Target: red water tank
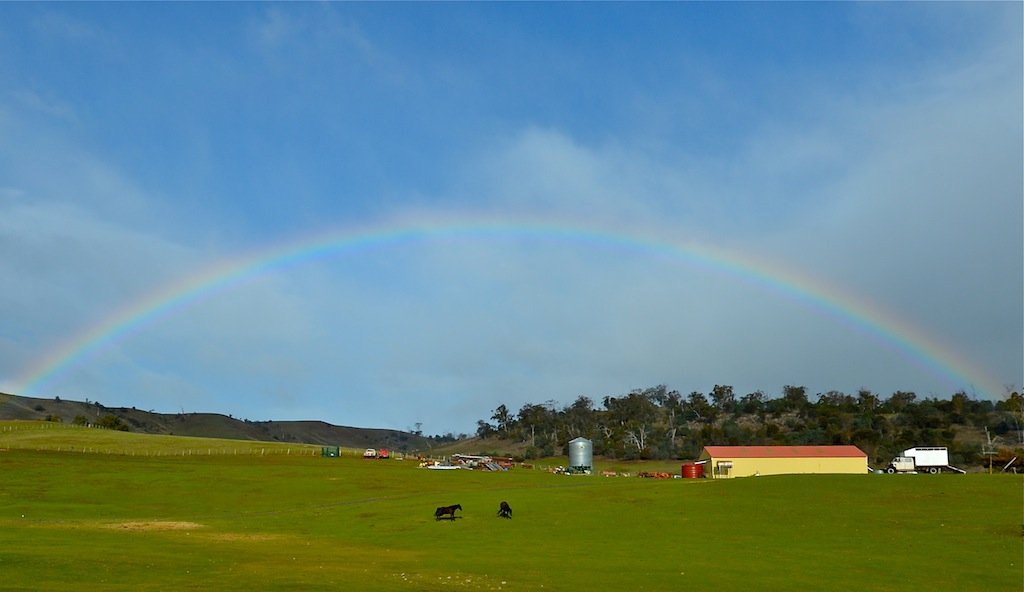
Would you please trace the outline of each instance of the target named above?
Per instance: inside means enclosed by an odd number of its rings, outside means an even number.
[[[689,463],[682,465],[682,478],[698,478],[702,475],[703,469],[703,464]]]

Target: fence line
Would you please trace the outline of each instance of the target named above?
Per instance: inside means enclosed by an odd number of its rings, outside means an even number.
[[[128,456],[165,457],[210,456],[320,456],[320,449],[313,449],[289,448],[285,449],[263,448],[237,449],[215,448],[199,449],[192,448],[174,449],[128,449],[113,447],[77,446],[73,445],[30,445],[22,443],[7,443],[4,448],[21,450],[49,451],[63,453],[100,454]]]
[[[66,424],[55,422],[39,422],[38,424],[24,425],[7,425],[1,426],[0,432],[28,430],[55,429],[76,429],[85,427],[89,427],[99,429],[107,429],[99,426],[71,424]]]

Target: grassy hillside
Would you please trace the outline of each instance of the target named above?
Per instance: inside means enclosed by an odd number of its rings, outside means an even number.
[[[30,450],[113,455],[139,456],[257,454],[275,454],[320,455],[322,446],[300,444],[186,436],[173,436],[153,435],[48,422],[47,421],[0,421],[0,448],[8,450]],[[351,455],[361,454],[362,449],[347,448],[342,450]]]
[[[319,421],[270,421],[254,422],[214,413],[188,413],[166,414],[129,408],[109,408],[99,403],[25,397],[0,393],[0,420],[49,420],[55,423],[72,424],[76,418],[86,423],[95,423],[108,415],[118,416],[133,433],[189,436],[270,442],[283,442],[359,448],[385,448],[408,451],[429,449],[433,442],[428,438],[396,430],[338,426]]]
[[[0,566],[5,590],[290,590],[353,589],[369,591],[418,590],[780,590],[1019,590],[1022,578],[1020,475],[871,475],[766,477],[729,480],[661,480],[554,475],[540,470],[513,469],[507,472],[429,471],[412,462],[278,455],[154,456],[27,450],[7,445],[26,434],[0,430]],[[95,449],[114,444],[149,448],[179,439],[93,430],[39,429],[50,445]],[[457,503],[464,507],[455,521],[434,521],[434,507]],[[511,521],[494,516],[502,499],[514,508]]]

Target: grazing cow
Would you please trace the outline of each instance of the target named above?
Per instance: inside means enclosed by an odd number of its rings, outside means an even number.
[[[501,517],[507,518],[511,519],[512,515],[512,511],[510,507],[506,501],[501,501],[500,508],[497,515]]]
[[[460,504],[454,504],[456,505],[442,507],[438,507],[435,512],[435,521],[439,520],[445,516],[450,516],[450,520],[454,521],[456,517],[454,512],[457,510],[461,510],[462,508]]]

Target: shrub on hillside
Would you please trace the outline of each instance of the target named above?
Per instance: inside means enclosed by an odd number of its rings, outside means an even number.
[[[95,425],[99,427],[121,431],[128,431],[128,426],[119,417],[109,414],[97,420]]]

